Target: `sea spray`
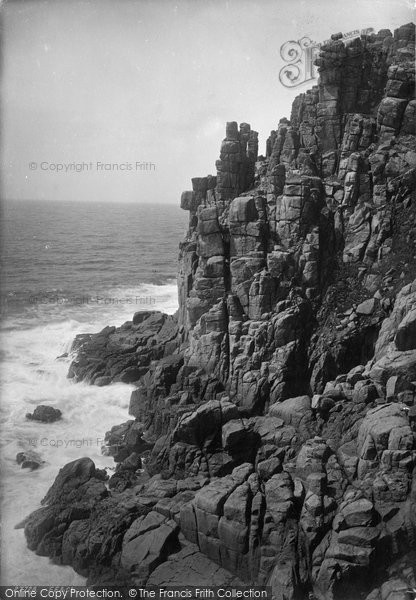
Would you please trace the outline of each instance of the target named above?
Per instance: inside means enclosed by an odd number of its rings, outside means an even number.
[[[64,303],[60,305],[40,303],[33,305],[23,314],[9,316],[2,323],[2,342],[3,360],[1,368],[2,402],[0,414],[2,435],[1,456],[3,477],[2,512],[3,521],[2,550],[2,585],[81,585],[86,581],[68,567],[60,567],[50,564],[47,558],[39,557],[27,549],[22,529],[13,528],[38,507],[61,467],[71,461],[84,456],[92,457],[98,468],[114,469],[113,457],[103,455],[104,435],[113,425],[127,420],[130,394],[134,386],[120,383],[101,388],[82,383],[75,384],[66,378],[71,359],[70,350],[74,337],[81,333],[96,333],[109,324],[118,326],[130,319],[139,308],[129,303],[110,303],[84,304]],[[114,298],[153,297],[155,301],[153,307],[142,307],[142,310],[160,310],[172,314],[177,308],[177,292],[175,282],[166,285],[144,284],[136,288],[115,287],[101,293],[102,297]],[[62,410],[62,419],[54,423],[38,423],[24,418],[39,404],[51,405]],[[16,453],[30,450],[37,452],[46,463],[35,471],[20,468],[16,461]]]

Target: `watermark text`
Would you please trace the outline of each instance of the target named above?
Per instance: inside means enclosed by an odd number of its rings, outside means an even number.
[[[156,171],[156,164],[150,161],[118,162],[89,161],[77,162],[76,161],[68,162],[37,161],[31,161],[28,165],[30,171],[36,171],[54,173],[70,173],[93,172],[99,173],[112,172],[149,172]]]
[[[71,448],[69,447],[80,448],[85,447],[90,448],[96,446],[100,448],[106,444],[105,440],[100,438],[85,438],[75,439],[53,438],[44,437],[40,438],[30,438],[28,441],[30,446],[35,447],[44,447],[61,448]]]
[[[4,295],[0,296],[1,301],[1,305],[5,306],[15,304],[24,304],[27,302],[32,305],[106,305],[110,306],[123,305],[139,305],[152,306],[156,304],[156,298],[149,296],[128,296],[124,297],[96,296],[83,295],[77,296],[52,295],[39,293],[39,294],[30,295],[29,297],[13,296]]]
[[[305,36],[298,40],[290,40],[283,44],[280,49],[280,55],[283,61],[289,63],[282,67],[279,73],[279,79],[282,85],[289,88],[295,87],[312,80],[318,78],[318,69],[315,63],[315,59],[319,56],[320,48],[325,45],[331,42],[331,40],[326,40],[320,43],[312,41],[309,37]],[[350,40],[358,37],[368,35],[374,32],[373,27],[361,30],[354,30],[340,35],[340,40],[345,41]]]

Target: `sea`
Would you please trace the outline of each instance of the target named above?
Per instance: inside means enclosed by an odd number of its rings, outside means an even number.
[[[23,529],[14,527],[41,505],[41,501],[63,465],[82,456],[90,456],[99,468],[106,468],[110,475],[114,467],[113,459],[101,453],[105,434],[113,425],[129,420],[128,407],[132,386],[119,383],[104,387],[95,387],[67,379],[72,341],[77,334],[98,332],[108,325],[118,326],[131,319],[135,311],[160,310],[172,315],[178,308],[176,279],[178,247],[186,229],[187,214],[175,205],[99,203],[25,200],[4,202],[1,207],[1,285],[0,374],[1,396],[0,413],[1,513],[1,585],[83,585],[86,581],[69,567],[59,566],[27,549]],[[62,410],[62,420],[51,424],[30,421],[25,416],[41,403]],[[22,469],[16,462],[17,453],[30,450],[37,452],[45,463],[37,470]]]

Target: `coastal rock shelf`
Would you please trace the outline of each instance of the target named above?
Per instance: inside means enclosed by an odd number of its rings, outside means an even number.
[[[406,600],[406,590],[416,588],[416,154],[414,82],[414,24],[407,24],[393,32],[385,30],[344,43],[337,34],[319,51],[319,84],[294,100],[290,121],[282,118],[266,142],[266,156],[258,156],[258,136],[247,123],[228,122],[214,176],[193,178],[191,190],[183,192],[180,206],[189,213],[189,229],[180,245],[178,277],[179,310],[173,317],[154,312],[136,313],[131,323],[76,338],[69,377],[101,386],[118,381],[135,384],[130,403],[131,420],[113,428],[106,438],[118,466],[110,481],[87,457],[64,466],[43,502],[44,506],[27,518],[24,529],[30,549],[72,567],[92,584],[168,585],[241,584],[271,585],[275,600],[310,598],[321,600]]]

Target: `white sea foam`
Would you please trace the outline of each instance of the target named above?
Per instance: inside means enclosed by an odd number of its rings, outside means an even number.
[[[1,424],[2,500],[2,585],[74,585],[84,583],[84,578],[77,576],[71,568],[52,565],[47,558],[39,557],[27,549],[23,529],[15,530],[14,526],[37,508],[61,467],[68,462],[84,456],[90,456],[100,468],[114,468],[113,458],[101,455],[101,447],[105,432],[114,425],[129,419],[128,408],[132,386],[120,384],[99,388],[81,383],[75,384],[66,378],[70,358],[55,359],[69,350],[72,341],[77,334],[98,332],[106,325],[120,325],[131,317],[137,310],[160,310],[172,314],[177,308],[176,284],[172,282],[167,285],[144,284],[137,288],[112,288],[99,296],[102,300],[95,302],[34,304],[26,314],[7,319],[3,323],[1,345],[4,358],[1,367],[2,400],[0,414]],[[38,423],[25,419],[25,413],[32,412],[38,404],[47,404],[60,409],[63,414],[62,420],[51,424]],[[25,450],[35,450],[46,461],[43,467],[35,471],[22,470],[16,462],[16,454]],[[151,302],[120,302],[124,298],[153,298]]]

